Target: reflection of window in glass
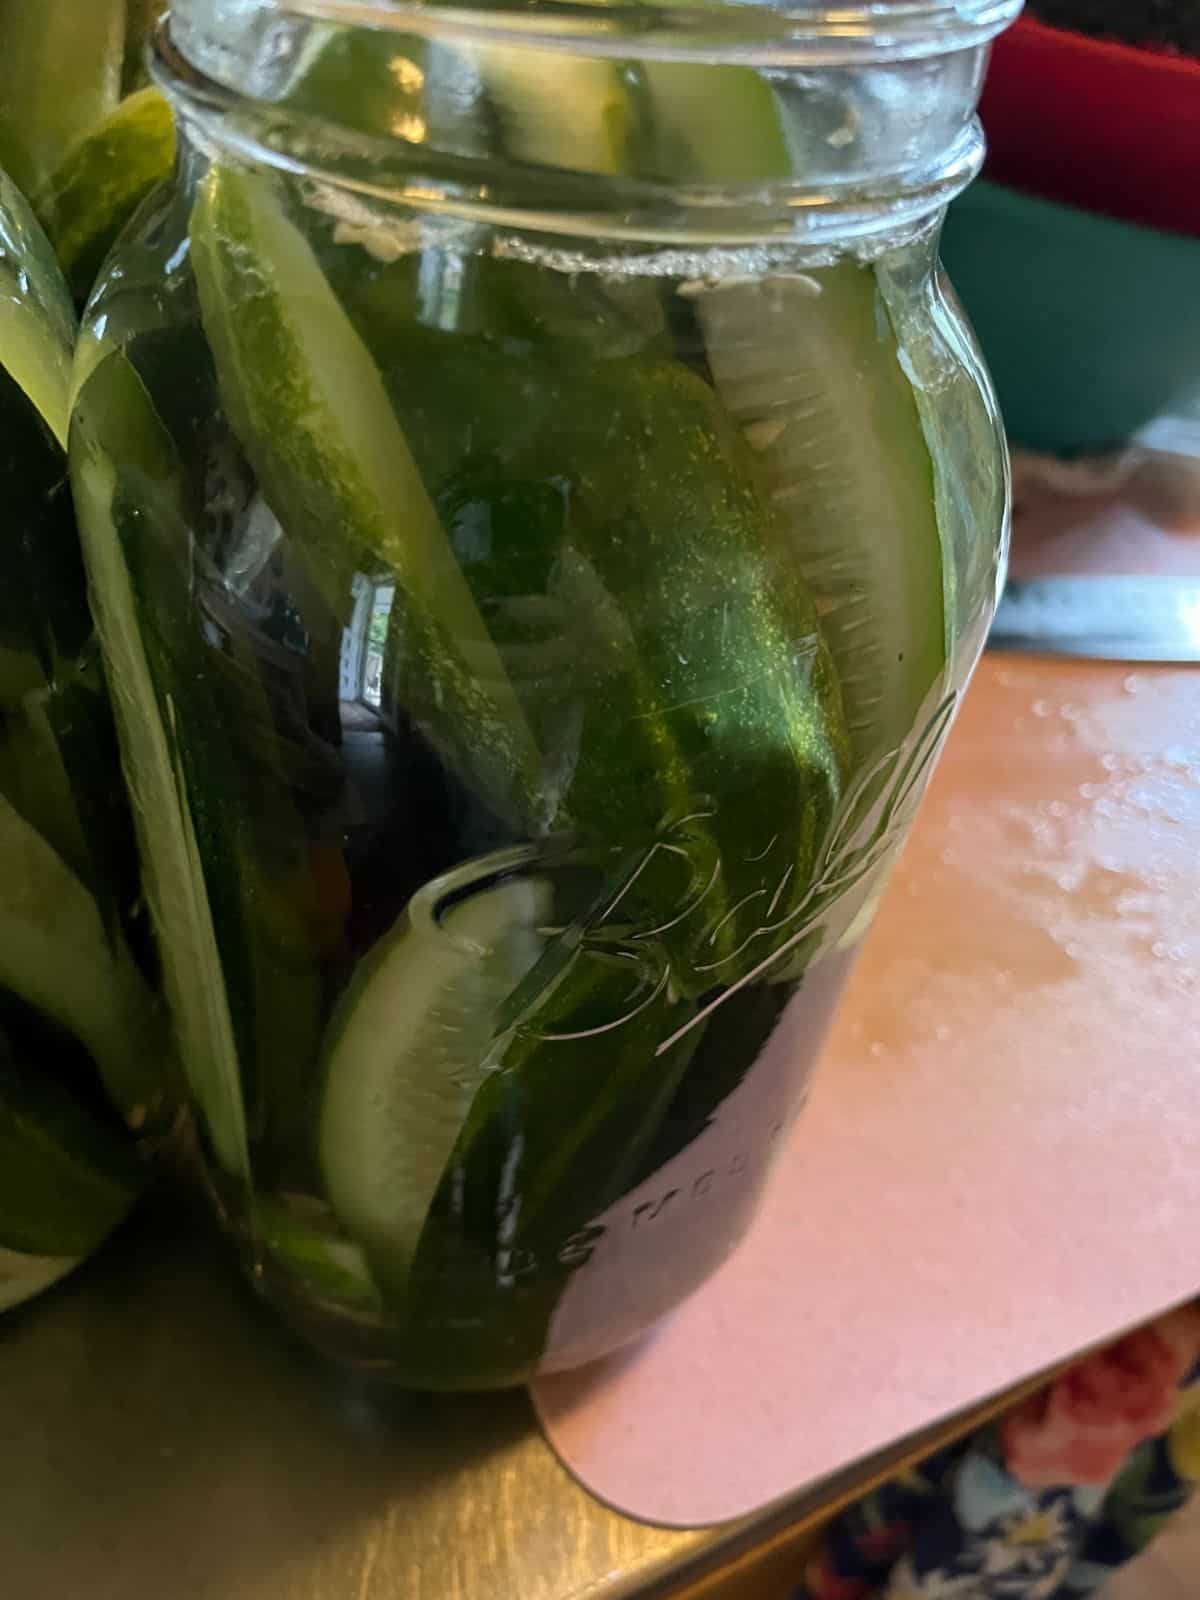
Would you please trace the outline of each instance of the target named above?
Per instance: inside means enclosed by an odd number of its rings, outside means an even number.
[[[382,674],[390,614],[395,592],[395,584],[380,584],[373,587],[364,657],[361,698],[374,709],[379,709],[382,698]]]
[[[395,592],[395,583],[373,581],[362,574],[356,574],[352,590],[354,605],[350,622],[343,633],[341,651],[339,697],[343,702],[363,703],[375,710],[380,708],[382,697],[382,675],[390,614]]]
[[[358,702],[361,695],[364,657],[374,589],[370,580],[360,572],[354,576],[352,588],[353,609],[350,621],[343,631],[339,667],[339,699],[343,702]]]
[[[421,309],[421,320],[425,325],[453,332],[458,326],[463,284],[463,258],[451,250],[439,248],[425,251],[421,256],[418,279],[418,291]]]

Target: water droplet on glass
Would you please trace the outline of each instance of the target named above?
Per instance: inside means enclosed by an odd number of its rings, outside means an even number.
[[[1035,717],[1043,719],[1050,717],[1054,712],[1054,706],[1052,702],[1045,699],[1038,699],[1033,704],[1031,709]]]
[[[1144,685],[1145,681],[1144,676],[1137,674],[1128,674],[1123,681],[1123,688],[1126,693],[1130,695],[1137,695]]]

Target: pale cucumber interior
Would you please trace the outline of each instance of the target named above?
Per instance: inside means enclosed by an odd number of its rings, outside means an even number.
[[[714,381],[727,408],[753,446],[794,555],[815,596],[838,672],[852,746],[860,762],[899,746],[909,737],[946,664],[943,564],[930,455],[909,381],[901,369],[896,342],[870,266],[849,261],[807,274],[698,288],[694,300]]]
[[[88,1049],[115,1104],[132,1109],[155,1080],[165,1046],[152,1001],[139,972],[121,943],[108,937],[95,901],[48,843],[0,796],[0,978],[0,984],[69,1029]]]
[[[487,1059],[501,1006],[536,961],[545,943],[537,929],[550,910],[549,887],[537,880],[515,879],[490,888],[453,907],[440,920],[407,914],[361,970],[332,1025],[320,1126],[320,1156],[327,1192],[337,1214],[374,1260],[383,1262],[390,1283],[405,1274],[414,1256],[431,1202],[487,1069]]]

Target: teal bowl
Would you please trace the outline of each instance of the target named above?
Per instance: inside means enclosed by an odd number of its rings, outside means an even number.
[[[1028,448],[1067,454],[1100,451],[1125,443],[1153,418],[1194,406],[1200,395],[1200,239],[1112,219],[979,180],[950,205],[942,240],[942,259],[975,330],[993,377],[1011,441]]]

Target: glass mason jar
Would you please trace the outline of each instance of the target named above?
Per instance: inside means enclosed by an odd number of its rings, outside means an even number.
[[[940,213],[980,161],[973,107],[987,40],[1016,8],[1006,0],[768,8],[546,4],[484,11],[333,0],[189,1],[157,36],[155,69],[180,122],[177,179],[126,232],[92,297],[77,365],[71,462],[169,992],[214,1198],[260,1289],[326,1350],[411,1385],[492,1387],[593,1358],[639,1333],[712,1273],[744,1232],[991,618],[1006,532],[1006,466],[996,413],[980,363],[936,264]]]

